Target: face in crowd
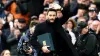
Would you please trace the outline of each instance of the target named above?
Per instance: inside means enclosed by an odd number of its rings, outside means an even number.
[[[53,9],[50,9],[47,14],[47,18],[52,24],[54,22],[57,17],[57,11]]]
[[[11,56],[10,51],[8,50],[4,50],[1,54],[1,56]]]

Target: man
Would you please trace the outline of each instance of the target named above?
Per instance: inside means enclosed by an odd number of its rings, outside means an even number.
[[[80,17],[83,17],[86,13],[87,9],[87,6],[82,4],[77,5],[79,6],[77,12],[78,13],[70,18],[73,18],[77,23],[77,19]]]
[[[88,20],[94,20],[92,21],[97,20],[99,21],[97,14],[98,14],[97,8],[89,8],[88,17],[89,15]]]
[[[46,15],[44,14],[40,14],[39,17],[39,23],[41,23],[45,21],[46,19]]]
[[[73,56],[78,56],[77,53],[72,44],[68,37],[64,31],[63,27],[62,29],[62,23],[63,25],[70,16],[69,6],[67,7],[68,6],[64,7],[62,13],[63,13],[63,17],[60,19],[57,18],[57,11],[54,9],[49,9],[47,13],[47,20],[44,22],[37,25],[36,25],[34,33],[32,38],[30,42],[31,42],[31,43],[37,51],[38,53],[40,50],[40,54],[42,51],[42,54],[40,55],[45,56],[54,56],[52,55],[59,56],[67,56],[65,55]],[[46,33],[50,33],[52,37],[53,42],[55,50],[54,52],[50,51],[48,48],[48,46],[41,46],[39,42],[37,42],[37,36],[42,35],[40,34],[45,34]],[[67,14],[67,18],[66,16]]]
[[[100,48],[99,50],[100,46],[100,33],[99,29],[100,29],[99,27],[100,21],[96,20],[94,20],[91,25],[90,28],[90,33],[94,34],[98,40],[99,48],[98,47],[98,52],[100,52]]]
[[[75,45],[76,47],[76,49],[80,56],[98,56],[97,47],[97,39],[95,35],[89,33],[88,27],[89,28],[87,23],[85,22],[80,22],[78,25],[79,34],[78,39]]]

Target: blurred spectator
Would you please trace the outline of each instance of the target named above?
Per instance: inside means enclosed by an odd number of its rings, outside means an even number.
[[[33,15],[31,18],[30,24],[32,22],[40,23],[39,22],[39,20],[37,16]]]
[[[77,33],[75,31],[76,23],[73,19],[69,19],[65,24],[65,31],[66,29],[69,33],[71,37],[72,44],[74,45],[77,39],[77,34],[76,36]]]
[[[15,19],[14,22],[14,27],[15,29],[18,28],[18,19]]]
[[[30,35],[34,34],[35,26],[39,23],[34,22],[31,22],[30,25],[29,29],[30,33]]]
[[[88,17],[89,15],[88,20],[99,20],[97,15],[98,13],[97,9],[95,8],[89,8]]]
[[[41,23],[45,21],[46,21],[46,15],[44,14],[40,14],[39,17],[39,23]]]
[[[3,50],[0,56],[11,56],[11,54],[9,50]]]
[[[18,20],[18,29],[20,30],[21,34],[25,33],[29,27],[30,26],[26,24],[26,20],[22,18],[21,18],[19,19]]]
[[[57,9],[57,16],[58,18],[62,18],[63,17],[62,10],[63,9]]]
[[[90,29],[90,33],[92,33],[96,35],[96,30],[97,32],[100,22],[97,20],[96,20],[92,22]]]
[[[31,21],[29,29],[24,36],[21,37],[19,41],[18,46],[17,48],[20,53],[18,54],[24,54],[24,56],[37,56],[37,52],[34,48],[34,46],[33,48],[29,42],[31,40],[33,33],[34,35],[35,25],[38,23],[32,22]],[[23,45],[24,42],[25,44],[25,42],[29,43],[26,45],[31,48],[28,50],[19,50],[22,49]]]
[[[88,25],[89,29],[90,29],[93,22],[93,20],[89,20],[88,23]]]
[[[89,0],[78,0],[71,2],[71,9],[70,7],[72,14],[73,12],[73,15],[77,14],[77,9],[78,11],[79,4],[83,4],[87,6],[89,6],[92,2]]]
[[[86,13],[87,9],[87,6],[82,4],[80,4],[78,9],[77,14],[71,17],[72,18],[77,22],[77,20],[79,17],[83,17]]]
[[[62,7],[58,4],[60,3],[58,3],[54,0],[44,0],[44,6],[47,5],[48,5],[47,9],[48,8],[60,9]]]
[[[49,8],[44,8],[43,13],[43,14],[47,15],[47,12]]]
[[[64,0],[63,3],[62,7],[63,6],[68,5],[69,1],[70,0]]]
[[[79,30],[79,34],[78,39],[75,45],[76,47],[76,49],[79,54],[79,56],[98,56],[97,43],[97,39],[95,35],[94,34],[90,34],[89,31],[89,30],[88,26],[86,22],[80,22],[78,25],[78,29],[76,30]]]

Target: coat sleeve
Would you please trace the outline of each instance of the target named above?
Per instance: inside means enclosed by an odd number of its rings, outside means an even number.
[[[70,18],[72,13],[70,11],[70,5],[64,7],[63,8],[62,12],[63,16],[64,17],[60,18],[61,25],[63,25],[69,18],[69,16]]]

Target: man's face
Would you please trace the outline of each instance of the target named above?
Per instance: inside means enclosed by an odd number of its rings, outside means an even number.
[[[94,11],[90,11],[92,12],[89,12],[89,17],[91,18],[95,18],[97,15],[98,14]]]
[[[88,25],[87,27],[83,28],[81,33],[84,34],[86,34],[88,31]]]
[[[26,25],[25,23],[18,23],[18,27],[19,29],[23,29]]]
[[[83,17],[86,11],[83,9],[78,9],[78,13],[81,18],[82,15]]]
[[[39,17],[39,22],[44,22],[46,20],[46,16],[44,14],[40,14]]]
[[[54,11],[49,11],[47,15],[47,19],[49,19],[52,24],[55,20],[57,16],[56,12]]]
[[[98,26],[98,24],[96,23],[91,25],[93,26],[92,29],[92,30],[96,31]]]
[[[68,28],[72,29],[73,28],[73,24],[70,20],[67,24],[66,28]]]
[[[61,11],[57,11],[57,17],[60,18],[63,16],[62,12]]]

